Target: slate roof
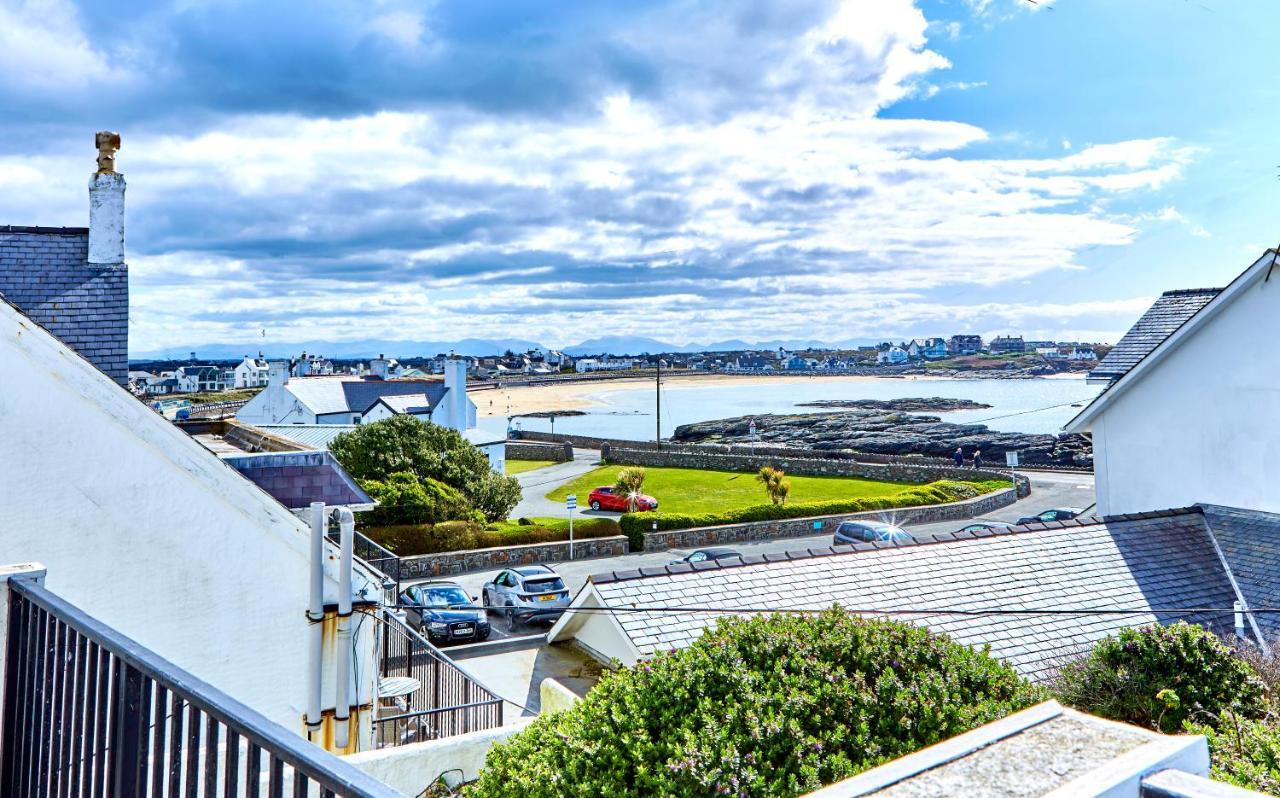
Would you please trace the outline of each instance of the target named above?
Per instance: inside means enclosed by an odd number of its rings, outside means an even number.
[[[1201,505],[1208,525],[1214,536],[1249,608],[1255,609],[1280,607],[1280,515],[1206,504]],[[1260,613],[1252,616],[1265,640],[1270,644],[1280,640],[1280,614]]]
[[[292,378],[285,388],[317,415],[354,412],[363,414],[382,397],[415,394],[425,397],[431,408],[439,403],[446,391],[442,382],[425,380],[383,380],[325,376]]]
[[[314,501],[322,501],[330,505],[361,505],[374,504],[372,500],[342,468],[328,451],[316,452],[278,452],[227,456],[222,459],[290,510],[306,508]]]
[[[1152,305],[1089,375],[1090,379],[1118,380],[1221,292],[1220,288],[1168,290]]]
[[[614,607],[649,605],[776,610],[821,608],[837,604],[851,610],[923,609],[927,610],[1046,609],[1134,610],[1127,614],[1029,615],[980,615],[930,614],[894,616],[949,635],[965,644],[984,645],[1029,678],[1046,680],[1058,664],[1122,628],[1181,620],[1204,625],[1225,636],[1232,635],[1235,591],[1215,549],[1201,507],[1160,512],[1029,525],[977,533],[951,533],[920,537],[903,544],[866,544],[652,568],[593,576],[590,580],[604,604]],[[620,612],[613,616],[642,655],[690,644],[718,615],[710,612],[670,613]],[[1181,612],[1181,608],[1223,608],[1227,612]],[[1272,517],[1272,534],[1280,540],[1280,524]]]
[[[394,412],[412,414],[430,414],[433,405],[425,394],[404,394],[395,396],[383,396],[378,401],[384,404]]]
[[[126,265],[105,266],[88,264],[88,228],[25,227],[0,225],[0,296],[122,385],[128,382],[128,274]]]

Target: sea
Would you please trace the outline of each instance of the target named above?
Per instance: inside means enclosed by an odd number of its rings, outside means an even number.
[[[679,378],[663,382],[661,394],[661,435],[668,438],[679,424],[741,416],[825,412],[822,408],[803,407],[803,402],[837,399],[890,399],[920,397],[968,399],[987,404],[990,408],[927,413],[955,423],[981,423],[996,431],[1054,434],[1100,392],[1103,386],[1086,384],[1084,379],[1043,378],[1023,379],[863,378],[814,377],[807,379],[756,379],[736,383],[732,380],[683,384]],[[652,440],[658,430],[654,386],[629,383],[615,387],[601,384],[593,407],[584,408],[586,415],[557,417],[554,421],[554,432],[635,440]],[[517,418],[511,424],[527,431],[553,431],[551,419]],[[505,418],[480,419],[481,428],[498,433],[508,426]]]

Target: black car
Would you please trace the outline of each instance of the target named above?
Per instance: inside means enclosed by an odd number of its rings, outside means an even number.
[[[410,623],[418,628],[434,644],[484,641],[490,636],[491,626],[484,611],[472,601],[460,586],[453,582],[441,581],[423,583],[410,586],[400,593],[399,604],[408,616]]]
[[[683,563],[693,564],[706,561],[742,558],[741,553],[733,549],[722,547],[714,547],[710,548],[697,549],[686,556],[672,562],[672,565]]]
[[[1085,512],[1085,509],[1075,508],[1054,508],[1042,512],[1034,516],[1021,517],[1016,524],[1020,525],[1035,523],[1043,523],[1073,519]]]

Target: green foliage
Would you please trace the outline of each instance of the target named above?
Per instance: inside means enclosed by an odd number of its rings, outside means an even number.
[[[627,497],[629,511],[635,512],[635,495],[641,494],[646,476],[645,469],[638,467],[627,467],[620,470],[615,478],[614,487],[614,493]]]
[[[421,480],[412,473],[403,471],[390,474],[386,480],[361,480],[360,485],[380,506],[361,517],[362,522],[379,525],[400,524],[430,524],[457,519],[484,520],[482,516],[477,519],[466,496],[443,482],[429,478]]]
[[[677,530],[697,527],[854,513],[951,502],[966,499],[989,492],[1012,487],[1012,483],[998,480],[970,483],[942,480],[926,485],[915,486],[890,496],[775,505],[771,504],[727,509],[717,512],[696,514],[667,512],[631,513],[623,515],[620,520],[624,534],[641,536],[652,529],[652,525],[656,522],[659,530]]]
[[[757,475],[757,480],[763,484],[767,495],[773,505],[784,505],[791,490],[791,485],[783,470],[766,466],[760,469]]]
[[[1233,712],[1249,718],[1260,716],[1265,710],[1265,687],[1252,667],[1203,627],[1180,622],[1169,626],[1153,626],[1124,630],[1099,642],[1087,656],[1063,667],[1054,688],[1064,701],[1085,711],[1108,718],[1124,721],[1167,733],[1177,732],[1187,720],[1199,722]]]
[[[1205,735],[1210,748],[1211,778],[1271,795],[1280,795],[1280,720],[1273,716],[1261,720],[1242,717],[1234,713],[1229,713],[1212,724],[1186,724],[1184,732]]]
[[[479,780],[464,793],[473,798],[568,798],[646,796],[796,796],[1004,716],[1041,699],[1040,692],[990,656],[919,627],[883,620],[863,619],[833,608],[817,616],[775,615],[723,620],[688,647],[606,675],[585,697],[566,711],[537,718],[528,728],[490,750]]]
[[[562,541],[568,540],[567,521],[560,519],[524,519],[530,523],[502,522],[484,524],[473,521],[451,521],[434,524],[396,525],[366,527],[361,532],[399,556],[406,556],[483,548]],[[574,531],[575,540],[615,536],[621,533],[617,522],[607,518],[584,519],[575,520]]]
[[[330,443],[330,450],[348,472],[363,484],[365,480],[388,481],[393,474],[410,473],[425,485],[428,480],[434,480],[456,490],[466,497],[470,509],[479,510],[487,520],[504,519],[521,498],[517,479],[498,474],[491,469],[485,454],[464,439],[456,430],[420,421],[408,415],[397,415],[390,418],[362,425],[350,432],[339,435]]]

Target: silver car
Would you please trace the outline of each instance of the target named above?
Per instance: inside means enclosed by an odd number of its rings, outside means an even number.
[[[912,540],[911,535],[899,527],[891,524],[873,521],[856,521],[851,520],[841,522],[834,533],[834,545],[846,545],[881,541],[888,542],[903,542]]]
[[[517,567],[501,571],[494,579],[483,585],[483,604],[486,610],[503,615],[511,622],[555,621],[570,603],[569,592],[562,578],[551,568],[541,565]]]

